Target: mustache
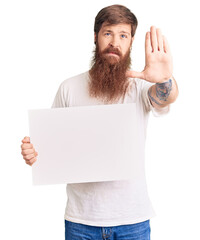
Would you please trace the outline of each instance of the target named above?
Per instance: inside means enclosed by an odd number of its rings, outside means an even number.
[[[110,47],[106,48],[106,49],[102,51],[102,54],[113,53],[121,57],[122,55],[118,48]]]

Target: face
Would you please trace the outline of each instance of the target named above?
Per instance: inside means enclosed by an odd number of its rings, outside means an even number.
[[[129,81],[126,76],[126,72],[129,68],[131,63],[130,53],[130,49],[133,39],[131,36],[131,25],[127,24],[107,25],[104,24],[98,34],[95,38],[96,45],[90,71],[90,82],[89,86],[90,96],[101,99],[105,103],[111,103],[118,102],[119,99],[125,96],[125,94],[128,90]]]
[[[129,24],[123,24],[109,25],[104,22],[98,34],[98,38],[95,33],[95,42],[98,41],[98,43],[99,51],[104,53],[106,58],[107,58],[111,61],[112,61],[116,62],[120,60],[120,57],[123,57],[127,53],[131,46],[133,41],[133,37],[131,37],[131,25]]]

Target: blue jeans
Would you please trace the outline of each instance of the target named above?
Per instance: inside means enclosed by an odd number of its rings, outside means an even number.
[[[142,222],[134,224],[123,225],[119,226],[107,227],[99,227],[86,225],[72,222],[65,220],[65,240],[150,240],[150,222],[149,220]]]

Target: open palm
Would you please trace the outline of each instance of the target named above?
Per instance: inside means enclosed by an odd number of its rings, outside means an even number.
[[[162,34],[160,29],[156,29],[153,25],[148,33],[146,33],[145,46],[145,67],[143,71],[141,72],[131,71],[127,71],[127,77],[138,78],[140,78],[150,82],[157,83],[168,81],[170,77],[172,77],[173,66],[172,61],[172,57],[170,52],[169,45],[166,39]]]

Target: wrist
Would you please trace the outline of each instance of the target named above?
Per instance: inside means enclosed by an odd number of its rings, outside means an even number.
[[[173,79],[171,76],[170,78],[164,79],[156,83],[156,84],[160,85],[158,84],[166,84],[173,81],[171,80]]]

